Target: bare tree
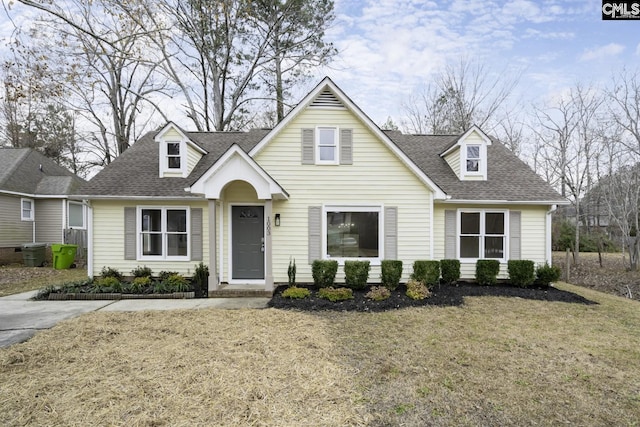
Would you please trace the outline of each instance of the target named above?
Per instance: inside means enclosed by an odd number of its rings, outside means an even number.
[[[506,71],[498,74],[490,74],[484,65],[461,59],[457,65],[449,65],[433,79],[419,95],[414,95],[404,107],[409,121],[405,125],[411,133],[453,134],[462,133],[468,129],[474,124],[483,127],[493,120],[497,122],[501,119],[495,116],[516,86],[519,80],[519,73],[510,78]]]

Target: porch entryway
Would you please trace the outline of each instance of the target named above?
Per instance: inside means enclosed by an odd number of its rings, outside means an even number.
[[[241,205],[231,207],[231,259],[232,281],[236,283],[243,281],[251,282],[257,280],[264,281],[265,261],[264,206],[251,206]]]

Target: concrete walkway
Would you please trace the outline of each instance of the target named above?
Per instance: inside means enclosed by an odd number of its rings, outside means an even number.
[[[0,348],[28,340],[40,330],[49,329],[60,321],[72,318],[88,312],[99,311],[119,311],[123,312],[149,310],[197,309],[206,308],[232,309],[251,308],[266,308],[269,298],[213,298],[180,300],[174,299],[132,300],[68,301],[34,301],[28,300],[38,292],[33,291],[0,298]]]

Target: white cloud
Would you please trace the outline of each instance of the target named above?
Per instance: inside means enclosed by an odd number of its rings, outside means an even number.
[[[588,49],[579,57],[580,61],[588,61],[599,60],[605,58],[616,56],[620,54],[625,50],[625,46],[615,43],[610,43],[603,46],[596,47],[592,49]]]

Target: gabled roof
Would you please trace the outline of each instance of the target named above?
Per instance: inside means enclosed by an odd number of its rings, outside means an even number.
[[[188,133],[179,126],[170,120],[160,131],[158,131],[154,138],[155,141],[158,142],[163,138],[166,133],[173,129],[180,134],[182,138],[186,140],[187,144],[197,151],[202,154],[206,154],[206,151],[196,143],[189,138]]]
[[[442,152],[440,156],[444,157],[452,151],[457,147],[461,146],[468,136],[474,132],[478,134],[487,146],[491,145],[491,140],[477,125],[472,125],[468,130],[461,135]]]
[[[85,181],[65,168],[57,164],[51,159],[30,148],[1,148],[0,153],[0,191],[35,196],[62,196],[71,194],[82,185]]]
[[[426,185],[434,192],[434,199],[443,199],[446,197],[444,193],[412,160],[406,156],[370,118],[328,77],[325,77],[289,114],[260,141],[248,154],[252,157],[259,153],[270,141],[296,117],[310,105],[315,102],[318,97],[323,96],[325,92],[330,91],[337,100],[341,104],[349,110],[393,153]]]
[[[184,189],[193,184],[215,164],[217,160],[235,144],[246,153],[252,148],[267,134],[269,130],[254,130],[249,132],[184,132],[187,137],[207,152],[196,165],[190,175],[185,178],[161,178],[158,173],[159,157],[158,143],[154,140],[157,132],[149,132],[136,142],[79,190],[79,194],[95,197],[128,198],[143,198],[147,197],[166,198],[195,198]]]
[[[440,155],[460,140],[461,135],[407,135],[397,131],[386,131],[391,139],[439,186],[448,194],[450,202],[499,202],[565,204],[567,200],[563,198],[527,165],[511,152],[501,143],[495,140],[487,149],[488,164],[486,181],[460,181],[454,172]]]

